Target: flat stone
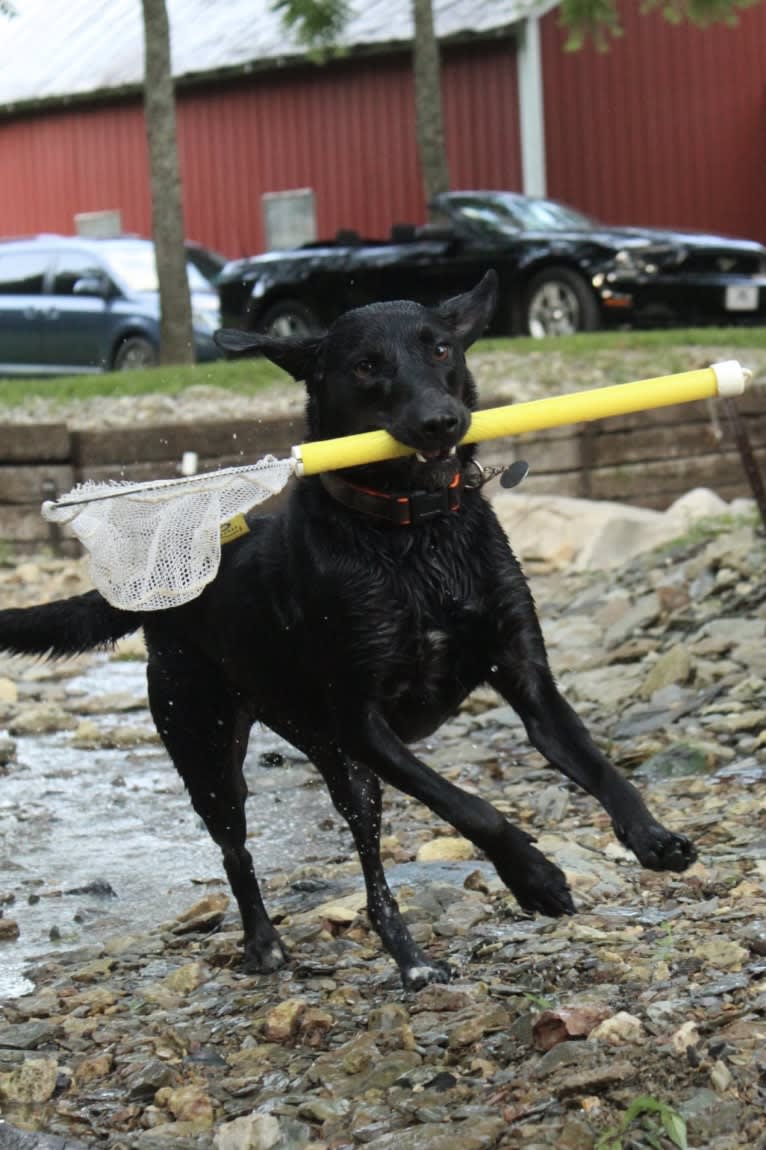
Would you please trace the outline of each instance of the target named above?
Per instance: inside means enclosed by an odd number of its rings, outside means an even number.
[[[605,631],[604,642],[608,648],[615,647],[627,641],[637,632],[652,624],[658,619],[661,609],[661,603],[656,593],[652,591],[638,598],[630,608],[615,622]]]
[[[401,1130],[392,1131],[367,1143],[368,1150],[488,1150],[496,1145],[496,1140],[506,1127],[506,1122],[501,1118],[489,1117],[483,1119],[451,1123],[427,1123]]]
[[[662,653],[652,665],[646,678],[641,687],[640,693],[642,697],[648,700],[658,691],[672,684],[683,684],[689,681],[692,674],[692,658],[688,649],[682,644],[676,644],[668,650]]]
[[[705,1088],[699,1090],[689,1098],[679,1102],[676,1108],[687,1123],[687,1134],[692,1145],[698,1142],[703,1146],[710,1137],[723,1134],[736,1133],[740,1130],[741,1104],[733,1099],[722,1099],[720,1095],[712,1090]]]
[[[33,1050],[54,1040],[60,1032],[60,1028],[57,1024],[45,1021],[32,1021],[0,1028],[0,1047],[7,1047],[20,1050]]]

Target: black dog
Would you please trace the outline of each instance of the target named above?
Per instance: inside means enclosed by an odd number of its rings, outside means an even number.
[[[484,852],[524,909],[555,916],[574,912],[564,874],[493,806],[440,777],[405,746],[435,730],[480,682],[492,684],[518,712],[532,742],[554,766],[596,797],[610,815],[617,835],[650,869],[684,870],[696,856],[690,842],[657,823],[634,788],[606,760],[554,684],[530,592],[505,537],[481,491],[470,486],[472,448],[456,447],[466,431],[477,394],[463,354],[486,327],[495,306],[496,280],[490,272],[473,291],[431,309],[407,301],[372,305],[341,316],[323,338],[279,339],[236,331],[219,332],[219,344],[232,354],[264,354],[308,386],[308,429],[315,440],[383,427],[418,453],[393,461],[298,481],[284,513],[251,517],[249,533],[225,547],[219,574],[196,601],[171,610],[141,614],[114,609],[96,591],[39,607],[0,612],[0,648],[59,656],[103,646],[143,625],[147,644],[149,697],[154,721],[199,813],[219,847],[243,921],[246,968],[271,971],[285,963],[285,952],[262,902],[246,840],[243,764],[251,725],[259,719],[307,755],[323,776],[356,841],[367,887],[369,916],[409,988],[448,978],[449,970],[426,956],[412,940],[386,882],[379,854],[380,779],[422,801]]]

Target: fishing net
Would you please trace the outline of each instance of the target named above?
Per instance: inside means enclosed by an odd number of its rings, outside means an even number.
[[[281,491],[294,471],[293,460],[278,460],[269,456],[252,465],[225,469],[197,476],[148,483],[86,482],[57,502],[43,504],[43,517],[52,522],[68,524],[89,554],[90,572],[95,586],[113,606],[129,611],[152,611],[178,606],[196,598],[217,573],[221,556],[221,524]]]

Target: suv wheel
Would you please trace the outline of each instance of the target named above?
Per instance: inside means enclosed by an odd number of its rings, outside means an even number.
[[[130,370],[137,370],[155,366],[158,361],[157,349],[149,340],[142,336],[128,336],[119,346],[114,357],[113,370],[117,371]]]
[[[550,267],[541,272],[530,281],[524,299],[522,318],[524,331],[536,338],[574,334],[581,331],[597,330],[601,325],[598,303],[588,284],[580,275],[566,267]]]
[[[313,310],[301,301],[288,299],[277,302],[265,311],[255,325],[255,331],[275,337],[302,337],[316,334],[321,331],[321,325]]]

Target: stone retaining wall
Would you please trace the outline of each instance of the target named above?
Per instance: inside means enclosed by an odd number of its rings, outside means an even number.
[[[531,469],[523,489],[530,494],[558,494],[620,501],[663,510],[682,493],[696,486],[710,487],[726,500],[751,494],[722,404],[710,400],[490,442],[482,446],[481,459],[488,463],[527,459]],[[177,476],[183,452],[197,452],[201,471],[253,461],[266,454],[283,455],[305,436],[301,418],[270,419],[73,431],[63,424],[34,425],[0,424],[0,541],[23,547],[58,541],[38,511],[42,500],[66,492],[77,482],[118,478],[139,481]],[[750,393],[737,401],[761,470],[766,472],[766,396]]]

